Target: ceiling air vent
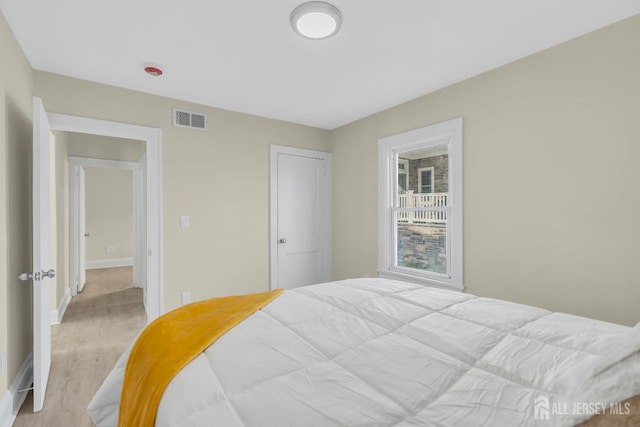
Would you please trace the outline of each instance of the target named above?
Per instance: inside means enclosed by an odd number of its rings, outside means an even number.
[[[189,111],[175,108],[173,110],[173,126],[178,127],[189,128],[203,130],[207,130],[207,118],[206,114]]]

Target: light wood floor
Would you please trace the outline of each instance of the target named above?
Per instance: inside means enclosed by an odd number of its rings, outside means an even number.
[[[146,316],[142,302],[142,290],[132,288],[132,267],[87,270],[87,283],[83,292],[73,298],[67,309],[61,324],[52,327],[52,363],[50,376],[45,398],[44,408],[40,413],[33,414],[32,397],[30,392],[17,417],[14,426],[43,427],[75,427],[94,426],[85,411],[95,393],[124,350],[134,337],[146,325]]]

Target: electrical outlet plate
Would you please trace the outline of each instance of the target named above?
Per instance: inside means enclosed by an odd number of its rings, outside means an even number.
[[[191,301],[191,292],[183,292],[182,295],[182,305],[189,304]]]
[[[4,374],[7,372],[7,350],[2,350],[0,358],[1,360],[1,373]]]

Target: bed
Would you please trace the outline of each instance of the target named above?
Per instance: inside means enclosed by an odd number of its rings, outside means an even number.
[[[178,372],[164,391],[156,413],[155,426],[191,426],[398,426],[576,426],[604,409],[626,415],[636,407],[632,397],[640,394],[640,327],[632,328],[504,301],[384,279],[365,278],[326,283],[289,290],[227,332]],[[131,350],[129,346],[88,407],[88,413],[98,427],[116,426],[125,367]]]

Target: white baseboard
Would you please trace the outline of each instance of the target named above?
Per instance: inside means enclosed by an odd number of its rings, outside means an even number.
[[[9,427],[12,425],[13,421],[12,413],[13,397],[12,393],[10,391],[6,391],[4,398],[0,402],[0,427]]]
[[[25,360],[22,365],[9,389],[0,403],[0,427],[11,427],[22,405],[28,394],[28,390],[31,386],[33,382],[33,355],[31,352]]]
[[[86,269],[95,269],[108,268],[129,266],[133,266],[134,262],[133,258],[118,258],[120,259],[115,259],[95,260],[86,262]]]
[[[71,297],[68,288],[65,294],[61,300],[58,306],[57,310],[51,310],[51,317],[50,321],[51,325],[56,325],[61,323],[62,319],[70,301],[71,301]]]

